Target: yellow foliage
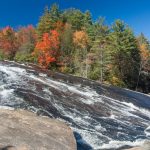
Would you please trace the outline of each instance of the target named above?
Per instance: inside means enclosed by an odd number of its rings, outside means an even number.
[[[147,48],[147,45],[145,44],[141,44],[140,47],[141,57],[142,61],[147,61],[150,57],[150,53]]]
[[[73,40],[74,44],[82,48],[88,47],[87,46],[89,41],[87,33],[83,31],[76,31],[73,36]]]
[[[115,86],[125,87],[123,86],[125,86],[123,82],[117,77],[113,76],[111,79],[110,83]]]

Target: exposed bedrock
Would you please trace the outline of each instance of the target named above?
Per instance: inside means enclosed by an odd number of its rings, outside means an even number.
[[[36,114],[23,110],[10,110],[0,109],[0,150],[76,150],[76,143],[72,130],[64,123],[58,120],[52,119],[45,117],[41,117],[36,115]]]

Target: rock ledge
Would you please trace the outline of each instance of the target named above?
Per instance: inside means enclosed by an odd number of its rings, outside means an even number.
[[[36,116],[36,114],[23,110],[10,110],[0,109],[0,150],[4,149],[7,150],[76,150],[76,143],[72,130],[64,123],[60,121],[53,119],[48,118],[46,117],[42,117]]]

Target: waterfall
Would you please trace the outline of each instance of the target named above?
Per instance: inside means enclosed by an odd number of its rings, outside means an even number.
[[[28,65],[5,61],[1,61],[0,64],[0,108],[11,109],[15,109],[20,108],[29,110],[41,115],[45,115],[51,118],[56,118],[65,122],[71,127],[77,140],[79,150],[83,149],[88,150],[93,149],[97,150],[112,149],[118,149],[124,147],[129,147],[141,145],[146,139],[150,139],[150,97],[147,95],[135,92],[106,85],[101,85],[93,81],[59,73],[55,73],[40,69],[40,68],[33,65]]]

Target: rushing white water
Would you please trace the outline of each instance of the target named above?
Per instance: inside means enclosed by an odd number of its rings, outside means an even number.
[[[146,139],[150,139],[150,97],[146,95],[126,90],[120,90],[116,88],[110,88],[106,86],[101,86],[89,80],[87,84],[76,82],[77,78],[69,79],[72,77],[65,75],[55,74],[54,76],[60,76],[57,80],[51,77],[40,69],[36,69],[33,67],[22,64],[18,64],[13,62],[0,62],[0,108],[21,108],[28,109],[41,115],[47,115],[50,117],[57,118],[64,121],[69,124],[74,131],[78,144],[78,149],[84,150],[97,149],[116,149],[125,146],[134,146],[141,145]]]

